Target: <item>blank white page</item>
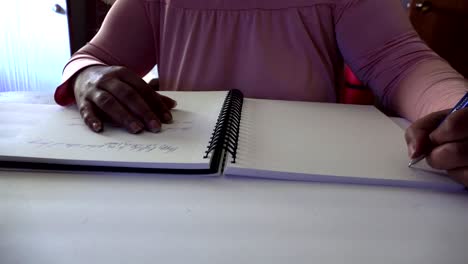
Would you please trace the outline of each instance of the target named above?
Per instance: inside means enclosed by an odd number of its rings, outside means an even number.
[[[204,159],[204,154],[227,92],[164,92],[164,94],[178,101],[178,107],[172,111],[174,121],[170,124],[163,124],[161,133],[144,132],[136,135],[128,133],[125,129],[106,125],[104,131],[98,134],[89,130],[82,120],[78,111],[75,107],[65,108],[55,106],[20,104],[0,104],[0,116],[3,122],[0,134],[4,135],[0,141],[0,160],[10,161],[45,162],[63,164],[157,168],[180,169],[205,169],[210,167],[210,159]]]
[[[242,116],[237,159],[234,165],[229,158],[225,171],[226,175],[333,182],[434,187],[462,188],[442,174],[423,170],[407,168],[408,160],[406,144],[404,138],[404,131],[382,113],[372,106],[364,106],[318,103],[245,99]]]

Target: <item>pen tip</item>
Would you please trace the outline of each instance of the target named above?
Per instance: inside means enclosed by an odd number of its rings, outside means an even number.
[[[408,167],[412,168],[413,166],[425,158],[425,156],[423,155],[421,156],[420,156],[414,159],[411,159],[408,165]]]

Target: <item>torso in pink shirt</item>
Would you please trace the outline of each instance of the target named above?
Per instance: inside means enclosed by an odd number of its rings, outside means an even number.
[[[395,95],[402,82],[417,65],[423,66],[417,76],[411,76],[409,87],[426,75],[438,75],[441,71],[446,74],[437,78],[462,78],[424,44],[413,30],[398,0],[164,0],[119,0],[111,10],[99,34],[72,58],[64,72],[64,84],[59,87],[56,96],[57,102],[64,104],[72,102],[73,97],[66,81],[81,68],[95,64],[118,65],[126,66],[142,76],[157,63],[162,90],[224,90],[234,88],[242,90],[247,97],[328,102],[337,102],[337,88],[342,87],[343,61],[349,64],[363,82],[370,85],[383,104],[394,108],[402,99]],[[434,85],[430,83],[413,89],[413,94],[404,97],[414,97],[431,87],[435,93],[440,93]],[[451,93],[455,96],[464,92],[465,87],[459,84]],[[422,110],[425,106],[416,106],[414,112]]]
[[[160,3],[161,17],[159,71],[162,87],[171,90],[220,90],[232,88],[241,89],[247,97],[335,102],[336,98],[335,88],[340,87],[342,79],[343,60],[338,48],[334,31],[337,9],[333,0],[246,1],[178,1]]]

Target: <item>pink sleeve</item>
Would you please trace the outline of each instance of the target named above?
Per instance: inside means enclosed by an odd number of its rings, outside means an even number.
[[[69,81],[77,72],[91,65],[113,65],[126,67],[133,71],[140,76],[144,76],[158,62],[157,45],[155,38],[159,36],[159,25],[152,25],[150,21],[159,21],[159,8],[148,8],[148,5],[159,5],[158,1],[147,2],[143,0],[119,0],[113,6],[109,12],[100,30],[94,38],[86,45],[76,53],[72,57],[64,69],[63,76],[63,83],[56,89],[55,96],[56,102],[61,105],[67,105],[74,102],[74,93]]]
[[[453,107],[456,102],[468,91],[468,84],[461,75],[454,70],[448,63],[428,48],[413,29],[399,1],[345,0],[343,4],[337,11],[335,20],[337,42],[346,62],[363,82],[371,87],[380,100],[383,106],[401,116],[410,120],[414,120],[435,111]]]

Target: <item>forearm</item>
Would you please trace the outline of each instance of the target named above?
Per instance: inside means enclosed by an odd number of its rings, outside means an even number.
[[[419,37],[412,27],[407,16],[403,11],[398,1],[381,1],[363,0],[359,1],[349,0],[338,15],[337,28],[337,40],[346,63],[350,66],[361,81],[370,86],[385,108],[397,114],[410,120],[414,120],[435,111],[452,107],[468,89],[468,83],[451,66],[430,49]],[[377,7],[387,12],[375,12]]]
[[[112,7],[101,28],[97,35],[86,45],[75,54],[73,56],[67,64],[63,73],[63,82],[57,89],[55,95],[56,102],[62,105],[67,105],[74,102],[73,92],[69,80],[84,68],[95,65],[123,66],[129,69],[141,77],[145,75],[157,62],[158,53],[157,55],[158,45],[154,41],[157,31],[153,30],[152,21],[158,21],[158,12],[148,12],[148,8],[155,10],[159,10],[159,2],[154,2],[148,3],[141,0],[120,0]],[[155,17],[150,17],[149,13],[154,14]]]
[[[456,103],[468,90],[468,82],[445,61],[437,57],[435,58],[422,60],[414,65],[412,68],[408,69],[404,76],[387,94],[387,106],[401,116],[413,121],[433,112],[453,107]]]

